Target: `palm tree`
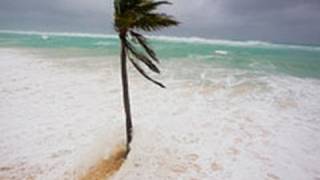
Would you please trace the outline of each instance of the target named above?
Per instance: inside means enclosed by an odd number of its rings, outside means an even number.
[[[130,108],[129,91],[127,69],[127,57],[135,69],[144,77],[159,86],[165,89],[165,86],[159,82],[153,79],[146,73],[142,67],[143,64],[152,71],[159,74],[160,71],[156,63],[160,63],[154,50],[150,46],[147,41],[146,37],[139,33],[139,30],[148,32],[155,31],[171,26],[175,26],[179,24],[173,17],[163,13],[158,13],[154,11],[161,5],[168,5],[172,3],[165,1],[143,0],[114,0],[114,6],[115,10],[114,17],[114,27],[118,34],[121,42],[121,71],[123,94],[123,100],[126,119],[126,142],[127,150],[126,157],[130,150],[130,143],[132,139],[132,121]]]

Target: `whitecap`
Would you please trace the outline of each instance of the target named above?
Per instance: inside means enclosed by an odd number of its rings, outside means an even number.
[[[49,38],[49,36],[47,35],[41,35],[41,38],[44,40],[48,40]]]
[[[228,51],[220,50],[216,50],[215,49],[214,54],[221,55],[228,55]]]
[[[106,41],[100,41],[94,44],[97,46],[110,46],[115,45],[115,43]]]

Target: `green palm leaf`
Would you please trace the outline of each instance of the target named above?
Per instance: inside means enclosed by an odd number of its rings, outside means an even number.
[[[143,13],[144,12],[150,12],[156,10],[159,6],[164,5],[168,5],[173,4],[167,1],[160,1],[156,2],[150,1],[148,1],[143,3],[139,6],[137,6],[135,10]]]
[[[128,41],[127,41],[125,45],[127,49],[131,54],[132,55],[137,59],[144,63],[149,69],[156,73],[160,73],[160,71],[156,65],[144,54],[140,52],[140,51],[136,49],[134,45]]]
[[[145,72],[140,66],[134,59],[129,57],[129,59],[130,61],[140,74],[147,79],[154,83],[162,88],[166,88],[163,84],[153,79],[145,73]]]
[[[174,20],[171,16],[165,14],[153,13],[150,13],[146,14],[142,17],[138,19],[132,24],[132,28],[137,29],[142,29],[142,30],[150,32],[151,31],[157,31],[161,29],[171,27],[169,26],[174,26],[178,25],[178,22]]]
[[[147,54],[155,61],[159,63],[159,61],[154,50],[152,49],[147,41],[147,39],[142,35],[133,31],[130,31],[131,36],[133,36],[137,42],[141,45]]]
[[[114,26],[116,31],[118,31],[120,36],[124,39],[125,43],[125,47],[132,56],[136,59],[142,62],[150,69],[154,72],[159,73],[160,71],[156,65],[151,61],[159,62],[155,52],[151,47],[144,36],[138,33],[133,30],[141,30],[149,32],[153,31],[157,31],[171,26],[176,26],[180,23],[173,18],[173,17],[163,13],[158,13],[154,11],[161,5],[170,5],[171,3],[165,0],[161,1],[147,0],[114,0],[115,14],[115,19]],[[138,43],[142,48],[146,54],[138,50],[127,38],[128,32],[131,36],[133,41]]]

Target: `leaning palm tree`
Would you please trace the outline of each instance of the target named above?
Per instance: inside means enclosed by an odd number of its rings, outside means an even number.
[[[143,66],[145,66],[155,73],[161,73],[157,65],[159,61],[154,50],[150,46],[146,38],[138,31],[144,31],[148,32],[155,31],[172,26],[178,25],[178,22],[171,16],[161,13],[154,12],[161,5],[168,5],[172,3],[165,1],[143,0],[114,0],[115,13],[114,16],[114,26],[119,36],[121,43],[121,71],[123,94],[124,107],[126,118],[126,156],[130,150],[130,143],[132,139],[132,121],[130,108],[129,91],[127,69],[127,57],[135,69],[144,77],[159,86],[165,89],[165,86],[159,82],[151,78],[144,70]]]

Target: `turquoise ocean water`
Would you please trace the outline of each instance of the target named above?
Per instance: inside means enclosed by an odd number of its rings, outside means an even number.
[[[157,52],[160,58],[165,61],[174,61],[186,59],[199,59],[205,61],[214,63],[218,66],[228,68],[232,68],[269,73],[284,74],[305,78],[320,78],[320,46],[314,46],[293,45],[285,44],[274,44],[265,42],[253,41],[243,41],[209,40],[197,38],[154,37],[150,37],[150,42]],[[59,56],[76,57],[94,57],[115,56],[119,55],[119,42],[116,35],[79,34],[73,33],[51,33],[29,32],[0,31],[0,47],[7,48],[29,48],[46,51],[48,55],[59,57]]]

